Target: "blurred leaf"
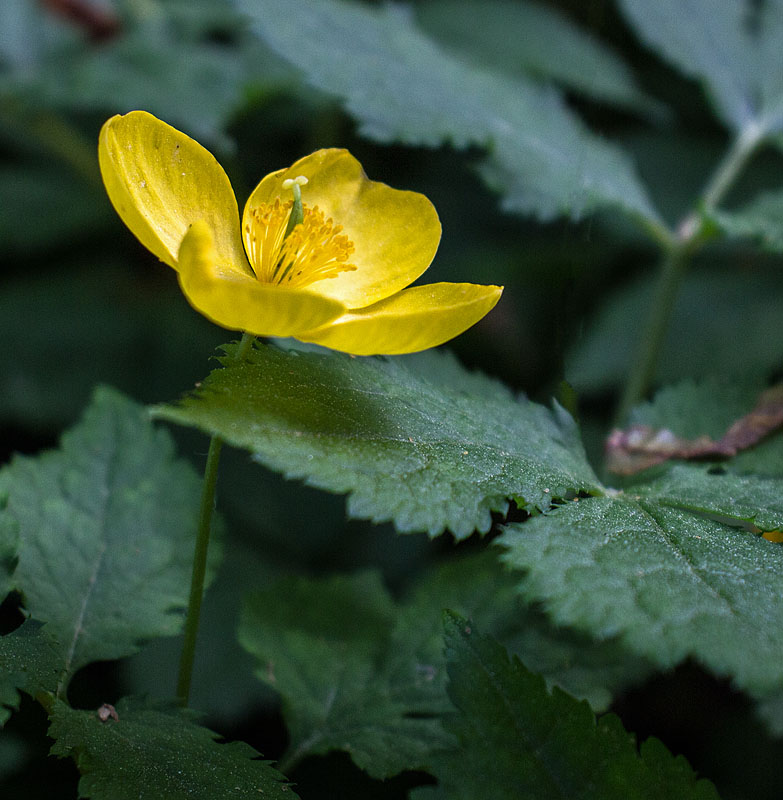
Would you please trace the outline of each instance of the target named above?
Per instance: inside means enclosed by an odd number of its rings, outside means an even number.
[[[642,404],[634,409],[630,420],[636,424],[670,429],[680,436],[692,437],[703,435],[714,437],[752,404],[763,387],[759,381],[738,381],[723,377],[713,377],[697,382],[690,380],[660,390],[651,402]],[[748,450],[740,453],[730,459],[720,461],[718,469],[742,475],[753,473],[761,476],[783,478],[783,434],[777,433],[766,438]]]
[[[685,277],[673,310],[656,377],[658,383],[673,383],[687,377],[698,378],[713,374],[759,374],[778,368],[783,361],[783,339],[769,333],[783,328],[783,290],[777,270],[766,272],[751,270],[742,272],[711,269],[690,273]],[[598,394],[623,383],[634,355],[639,321],[643,318],[653,293],[653,278],[646,276],[619,289],[609,296],[586,330],[584,336],[573,343],[567,357],[566,378],[581,394]]]
[[[64,648],[49,636],[40,623],[28,619],[18,628],[9,634],[0,637],[0,727],[4,724],[13,710],[19,707],[19,690],[34,696],[39,692],[54,693],[61,675],[64,661]]]
[[[19,527],[16,521],[3,512],[7,501],[6,497],[0,495],[0,604],[12,589],[13,583],[13,575],[16,567],[19,544]]]
[[[191,385],[203,372],[205,363],[215,347],[225,339],[225,333],[191,310],[178,290],[174,276],[150,276],[145,281],[107,258],[89,270],[62,258],[55,270],[6,284],[0,298],[0,340],[15,343],[0,353],[0,419],[30,428],[54,429],[77,418],[96,383],[109,382],[145,401],[158,400]]]
[[[389,636],[394,623],[394,605],[375,574],[361,573],[314,582],[293,578],[280,580],[270,590],[252,595],[242,615],[239,634],[242,645],[263,663],[257,675],[280,691],[290,739],[289,751],[282,763],[296,764],[301,757],[342,749],[348,751],[355,763],[375,778],[387,778],[403,770],[425,767],[431,748],[445,743],[432,707],[416,695],[416,685],[389,676],[383,662],[389,658]],[[413,678],[416,683],[428,683],[433,668],[425,664]]]
[[[752,514],[777,529],[783,525],[783,512],[776,497],[762,494],[764,486],[774,490],[774,483],[717,475],[692,467],[678,467],[674,477],[646,486],[641,484],[607,497],[583,499],[521,524],[511,523],[500,541],[508,550],[505,559],[509,565],[525,572],[519,588],[526,598],[544,603],[556,623],[571,626],[597,637],[616,636],[624,646],[667,669],[690,655],[717,674],[731,676],[738,687],[759,695],[773,691],[781,685],[779,664],[783,658],[783,548],[762,538],[714,521],[710,516],[741,521]],[[675,491],[670,484],[686,476],[691,484],[691,497],[687,485]],[[754,511],[750,511],[752,490],[761,486]],[[783,487],[778,480],[778,498]]]
[[[639,90],[629,69],[608,46],[577,26],[556,9],[533,2],[520,3],[509,0],[429,0],[415,7],[416,18],[428,35],[452,49],[455,55],[468,57],[477,65],[499,70],[509,74],[548,80],[587,97],[621,107],[648,113],[660,107]]]
[[[460,747],[439,754],[433,768],[440,786],[415,790],[416,800],[433,797],[454,800],[490,797],[494,800],[563,797],[602,800],[640,798],[691,798],[701,800],[718,797],[713,784],[697,778],[683,757],[674,758],[658,740],[648,739],[637,753],[634,738],[624,730],[619,719],[611,714],[596,720],[588,705],[572,698],[556,688],[550,694],[542,678],[527,670],[518,659],[510,657],[497,642],[476,632],[472,624],[449,612],[445,617],[450,696],[459,712],[447,718],[446,727],[457,737]]]
[[[710,218],[726,236],[737,238],[749,238],[758,242],[767,250],[778,253],[783,252],[783,191],[763,193],[742,208],[728,212],[716,211],[711,213]]]
[[[194,723],[192,713],[182,709],[159,710],[149,707],[142,701],[126,698],[116,705],[118,720],[101,721],[95,711],[72,710],[62,702],[55,703],[49,735],[56,740],[50,752],[61,757],[73,757],[82,776],[79,785],[80,796],[101,800],[136,800],[143,797],[153,797],[159,800],[215,800],[222,797],[243,798],[280,798],[284,800],[296,800],[297,796],[279,773],[266,762],[258,760],[260,754],[243,742],[221,743],[215,733]]]
[[[776,432],[783,424],[783,384],[778,384],[761,393],[755,405],[750,411],[734,421],[725,433],[717,440],[703,433],[694,439],[680,437],[667,427],[655,428],[645,425],[634,424],[624,430],[614,429],[606,443],[606,468],[615,473],[630,475],[671,459],[718,459],[735,455],[752,447]]]
[[[0,247],[3,255],[8,255],[8,251],[29,254],[73,244],[79,237],[94,233],[108,215],[108,204],[103,203],[96,190],[80,180],[75,180],[72,173],[56,166],[42,166],[29,163],[16,163],[0,168]]]
[[[17,457],[0,474],[0,489],[9,496],[6,513],[19,523],[20,553],[14,582],[32,616],[46,623],[46,632],[61,642],[64,648],[63,687],[76,670],[91,661],[117,658],[134,652],[143,639],[175,634],[180,628],[187,595],[201,484],[188,463],[175,459],[173,443],[167,431],[154,429],[143,409],[111,389],[99,388],[81,423],[63,436],[60,449],[34,457]]]
[[[475,144],[490,150],[480,169],[488,183],[504,194],[504,208],[538,215],[542,220],[569,213],[575,218],[601,207],[613,207],[655,224],[658,216],[626,155],[593,134],[569,111],[555,90],[472,67],[445,52],[419,31],[406,10],[391,6],[375,8],[352,2],[317,0],[296,6],[281,0],[238,0],[260,37],[284,58],[298,66],[315,87],[343,99],[347,111],[359,120],[361,134],[382,142],[399,142],[434,147],[446,142],[461,149]]]
[[[356,763],[376,777],[388,777],[402,770],[427,766],[433,749],[445,743],[436,718],[450,708],[446,697],[441,618],[442,608],[454,608],[473,617],[544,671],[548,680],[608,704],[614,690],[648,674],[649,663],[630,657],[612,641],[593,643],[569,631],[553,629],[539,612],[524,607],[516,590],[516,576],[502,571],[492,551],[452,561],[418,579],[402,602],[394,604],[374,573],[317,580],[287,578],[249,597],[240,626],[240,641],[259,661],[258,677],[280,692],[291,741],[287,762],[294,763],[304,756],[341,748],[348,751]]]
[[[479,375],[469,376],[444,355],[427,352],[412,358],[353,358],[333,352],[288,352],[262,344],[242,364],[224,358],[225,367],[212,372],[199,388],[176,405],[155,408],[158,417],[220,435],[229,443],[253,451],[260,462],[291,477],[305,477],[310,484],[338,493],[350,492],[348,514],[378,521],[392,520],[400,532],[427,530],[432,537],[449,528],[457,538],[465,538],[475,529],[485,532],[491,527],[491,511],[505,512],[512,496],[532,508],[548,508],[552,500],[572,492],[598,491],[599,484],[587,462],[573,420],[558,407],[552,412],[523,398],[515,400],[503,386]],[[464,389],[453,388],[455,373],[465,375]]]
[[[699,80],[704,84],[717,113],[726,124],[738,132],[759,127],[762,133],[778,132],[783,124],[783,3],[779,0],[753,3],[742,0],[660,0],[652,3],[647,0],[621,0],[619,5],[639,34],[648,44],[688,75]]]
[[[26,3],[32,9],[19,9],[14,2],[6,13],[13,29],[35,55],[20,59],[18,45],[10,44],[7,62],[13,69],[0,77],[0,93],[26,101],[37,108],[124,112],[141,107],[186,130],[202,141],[222,140],[228,119],[241,107],[251,82],[256,90],[274,91],[291,83],[291,71],[283,62],[246,34],[243,22],[228,0],[192,0],[188,4],[171,0],[158,0],[154,3],[123,4],[117,17],[117,32],[99,43],[87,41],[86,33],[37,4]]]

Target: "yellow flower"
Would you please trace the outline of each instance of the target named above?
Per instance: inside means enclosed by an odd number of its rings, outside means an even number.
[[[267,175],[252,192],[240,221],[237,203],[227,176],[213,156],[198,143],[145,111],[110,118],[102,128],[99,144],[100,168],[110,200],[127,226],[149,250],[177,271],[182,290],[194,308],[222,327],[263,336],[290,337],[358,355],[410,353],[435,346],[457,336],[488,313],[500,297],[502,287],[459,283],[442,283],[406,288],[427,269],[437,249],[442,229],[435,209],[425,196],[368,180],[357,160],[343,149],[322,149],[286,168]]]

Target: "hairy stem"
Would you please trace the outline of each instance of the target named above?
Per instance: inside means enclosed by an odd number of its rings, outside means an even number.
[[[180,661],[176,692],[176,697],[181,706],[187,706],[189,700],[196,646],[204,587],[213,514],[215,507],[215,495],[220,457],[223,441],[218,435],[211,437],[206,463],[203,483],[187,613],[184,631],[184,638]],[[250,349],[255,337],[245,333],[235,354],[235,361],[241,361]]]

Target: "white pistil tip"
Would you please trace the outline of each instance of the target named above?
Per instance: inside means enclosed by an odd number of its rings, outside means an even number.
[[[292,188],[294,184],[301,186],[305,185],[309,182],[307,177],[299,175],[295,178],[291,179],[287,179],[283,181],[282,186],[283,189],[287,189]]]

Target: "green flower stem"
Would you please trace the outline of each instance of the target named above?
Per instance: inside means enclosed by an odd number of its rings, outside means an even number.
[[[181,706],[187,706],[189,699],[206,572],[209,543],[211,531],[219,464],[223,441],[219,436],[212,436],[210,443],[205,467],[191,580],[189,600],[184,632],[184,640],[181,654],[176,692],[176,697]],[[255,337],[245,332],[235,355],[235,360],[242,361],[251,348]]]
[[[643,399],[654,377],[680,285],[692,255],[705,240],[705,217],[721,202],[741,171],[764,137],[766,130],[756,124],[747,126],[736,139],[708,182],[695,205],[695,210],[688,214],[677,227],[677,235],[663,236],[659,229],[651,232],[664,249],[658,281],[647,318],[642,329],[642,334],[617,411],[615,425],[623,425],[631,409]]]

